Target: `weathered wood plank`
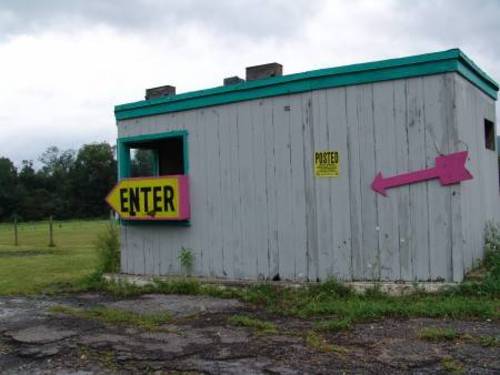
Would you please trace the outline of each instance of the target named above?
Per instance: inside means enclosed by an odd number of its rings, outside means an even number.
[[[255,255],[255,224],[257,212],[255,210],[254,199],[255,201],[254,179],[253,153],[252,128],[252,109],[251,102],[247,102],[238,104],[238,160],[239,187],[240,217],[239,216],[241,239],[240,253],[241,269],[245,278],[250,277],[256,277],[256,272],[254,259]]]
[[[329,275],[341,280],[352,280],[351,248],[351,233],[350,210],[349,192],[350,188],[349,183],[350,178],[348,137],[347,120],[346,93],[345,88],[326,91],[327,119],[327,129],[328,149],[339,152],[340,176],[329,179],[329,194],[331,218],[329,229],[331,232],[332,253],[331,266],[329,270]]]
[[[223,260],[223,271],[222,276],[231,278],[235,278],[234,271],[234,259],[236,250],[239,243],[237,236],[239,232],[236,227],[237,220],[234,216],[233,202],[235,198],[233,180],[232,160],[233,160],[235,148],[232,142],[232,133],[236,124],[236,113],[233,106],[224,110],[219,110],[219,118],[220,130],[219,134],[221,167],[221,196],[223,197],[222,212],[222,246],[224,255]]]
[[[386,82],[374,85],[373,99],[374,119],[375,141],[376,163],[376,174],[380,171],[386,176],[393,176],[397,174],[397,163],[396,126],[394,123],[394,86],[393,82]],[[378,225],[379,229],[378,236],[378,240],[380,263],[380,278],[383,280],[396,280],[400,278],[399,241],[398,218],[398,201],[399,195],[397,191],[391,190],[386,198],[377,193]]]
[[[472,263],[471,267],[474,267],[479,259],[479,255],[482,251],[483,243],[483,235],[482,231],[484,227],[484,214],[486,211],[486,204],[484,194],[485,176],[484,178],[485,171],[483,168],[484,164],[485,152],[484,127],[484,119],[482,115],[475,89],[472,85],[467,85],[467,95],[469,99],[472,115],[472,119],[470,124],[471,138],[474,145],[476,162],[477,166],[475,178],[477,183],[474,191],[473,210],[472,222],[475,227],[474,234],[474,241],[472,257]],[[483,130],[480,132],[474,130],[475,126]]]
[[[464,233],[462,225],[462,217],[461,213],[462,207],[462,191],[461,184],[451,187],[450,207],[451,211],[451,245],[452,255],[451,264],[452,270],[451,281],[462,281],[464,273]],[[457,91],[455,78],[455,74],[447,74],[444,80],[444,84],[449,92],[452,105],[452,109],[449,110],[450,125],[448,128],[448,144],[449,152],[455,152],[461,150],[459,135],[459,127],[457,113]]]
[[[376,165],[375,141],[373,105],[373,85],[362,85],[357,87],[357,110],[359,122],[359,144],[360,160],[359,167],[361,172],[360,176],[361,194],[361,210],[362,238],[361,247],[364,253],[363,266],[363,279],[369,279],[376,280],[380,279],[380,259],[378,239],[379,227],[377,213],[377,200],[376,193],[369,188],[376,173],[375,165]]]
[[[279,192],[279,188],[276,183],[276,148],[275,144],[276,132],[274,124],[274,99],[270,100],[266,100],[263,106],[264,116],[263,120],[264,124],[264,143],[266,163],[266,173],[267,189],[266,196],[268,212],[267,211],[269,228],[266,235],[268,239],[269,279],[278,277],[279,273],[279,254],[278,231],[278,216],[277,195]]]
[[[476,175],[475,164],[471,161],[476,159],[469,145],[470,141],[469,139],[470,113],[467,108],[466,85],[465,81],[460,80],[458,76],[454,76],[455,80],[455,96],[456,110],[457,136],[457,142],[454,146],[459,150],[469,150],[469,159],[466,165],[468,169],[474,177],[472,181],[460,184],[460,205],[459,209],[455,209],[455,222],[461,225],[460,229],[463,237],[462,268],[465,273],[472,263],[472,254],[471,252],[473,244],[472,234],[472,225],[469,221],[471,215],[464,215],[461,213],[471,212],[471,194],[473,194],[474,186],[476,183],[474,180]],[[456,269],[453,276],[458,277]],[[455,251],[453,256],[457,255]]]
[[[329,178],[325,178],[314,176],[315,180],[315,192],[317,221],[318,271],[318,276],[320,280],[324,280],[333,272],[333,255],[332,232],[331,228],[332,224],[332,217],[330,201],[330,193]],[[329,132],[326,115],[327,115],[327,107],[326,94],[325,90],[313,91],[312,96],[313,142],[313,151],[311,155],[305,157],[310,159],[310,163],[314,163],[314,153],[318,151],[326,151],[329,147]]]
[[[276,182],[275,189],[277,209],[277,214],[279,274],[282,280],[292,280],[294,277],[294,264],[292,234],[291,232],[292,224],[292,203],[291,182],[290,125],[290,99],[287,95],[273,99],[273,106],[275,138],[275,170]]]
[[[140,236],[138,230],[138,226],[129,226],[128,230],[129,230],[128,236],[130,253],[132,260],[133,274],[145,274],[144,248],[144,240],[141,234]]]
[[[410,202],[411,208],[410,215],[411,231],[410,246],[413,262],[414,269],[413,274],[415,280],[424,281],[430,279],[429,268],[430,257],[428,227],[427,183],[419,183],[410,185]],[[423,82],[421,78],[416,78],[407,80],[407,99],[409,154],[409,171],[415,171],[427,168],[425,152],[425,126],[424,111]]]
[[[222,274],[223,268],[222,239],[222,213],[221,180],[220,176],[221,172],[220,147],[219,136],[219,111],[214,108],[207,111],[205,121],[198,126],[204,128],[205,158],[206,182],[205,197],[207,210],[206,215],[207,238],[206,251],[208,258],[208,276],[214,277]]]
[[[128,247],[127,230],[127,226],[125,225],[120,225],[119,229],[120,237],[120,271],[123,273],[131,273],[129,267],[128,261],[129,261]]]
[[[239,143],[238,137],[239,131],[239,113],[238,109],[233,107],[234,113],[234,118],[229,129],[231,149],[230,156],[230,173],[232,181],[231,184],[231,188],[230,203],[232,210],[234,238],[232,250],[233,254],[233,270],[232,274],[234,278],[240,278],[244,276],[244,270],[242,267],[241,251],[242,247],[241,220],[241,214],[242,216],[240,201],[239,162],[239,155],[238,157]]]
[[[429,267],[430,279],[435,281],[450,280],[452,272],[451,265],[452,252],[451,235],[451,187],[442,186],[438,179],[427,182],[428,197],[427,206],[428,204],[429,221],[428,225],[430,258]],[[450,96],[450,92],[444,83],[444,76],[423,77],[423,88],[425,115],[426,165],[432,168],[435,164],[435,157],[449,153],[449,130],[453,125],[449,112],[453,106]]]
[[[290,98],[290,123],[291,145],[291,182],[292,204],[292,213],[291,217],[293,230],[291,230],[293,251],[294,275],[297,280],[305,280],[307,276],[307,242],[306,219],[306,199],[304,163],[305,159],[302,135],[303,129],[303,108],[301,95],[292,95]]]
[[[360,162],[359,123],[358,107],[357,103],[358,91],[358,87],[346,87],[346,94],[347,123],[348,131],[348,155],[349,181],[350,188],[349,193],[351,233],[351,255],[352,277],[355,281],[365,279],[363,268],[364,260],[364,251],[362,243],[362,230],[363,226],[362,222],[361,201],[361,177]]]
[[[253,185],[254,187],[254,195],[255,199],[254,204],[256,214],[255,223],[255,232],[253,236],[255,240],[255,266],[257,279],[261,280],[269,278],[269,254],[268,231],[269,226],[268,219],[267,185],[266,176],[266,156],[264,120],[265,111],[264,111],[264,101],[252,101],[252,135],[254,151],[252,154],[252,161],[254,177]]]
[[[409,145],[408,132],[407,109],[407,82],[403,81],[394,81],[394,121],[396,140],[396,173],[401,174],[409,172]],[[413,280],[413,271],[412,256],[410,246],[411,232],[410,213],[411,209],[410,204],[410,186],[400,186],[396,192],[397,196],[398,228],[400,269],[399,273],[402,280]]]
[[[312,97],[311,93],[306,93],[302,95],[303,121],[302,133],[303,141],[303,152],[304,156],[303,161],[305,191],[306,213],[307,252],[307,279],[311,281],[319,280],[318,260],[319,256],[318,251],[316,202],[316,181],[314,175],[312,156],[314,152],[314,135],[312,101]]]

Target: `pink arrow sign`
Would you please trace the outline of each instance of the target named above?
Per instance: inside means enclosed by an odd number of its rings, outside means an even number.
[[[381,172],[377,174],[370,187],[376,192],[386,196],[386,189],[400,186],[429,180],[439,178],[442,185],[448,185],[460,183],[462,181],[474,178],[469,171],[465,168],[465,164],[468,154],[467,150],[446,155],[439,156],[435,158],[435,167],[427,169],[384,178]]]

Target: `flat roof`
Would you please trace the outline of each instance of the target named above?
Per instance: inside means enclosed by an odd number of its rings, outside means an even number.
[[[444,51],[405,57],[317,70],[246,82],[228,86],[223,86],[180,94],[173,96],[140,101],[115,106],[115,116],[118,121],[142,117],[182,111],[249,100],[305,92],[315,90],[362,84],[455,72],[462,76],[490,97],[496,100],[499,87],[497,83],[483,71],[459,49],[452,49]]]

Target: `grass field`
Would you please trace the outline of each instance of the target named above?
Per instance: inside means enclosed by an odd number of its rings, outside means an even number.
[[[0,295],[13,295],[34,294],[48,292],[56,286],[76,286],[87,275],[94,271],[97,263],[97,256],[93,246],[98,234],[104,231],[108,221],[104,220],[94,220],[92,221],[74,221],[54,222],[54,237],[55,247],[49,247],[49,227],[48,222],[27,223],[19,224],[18,229],[19,246],[14,246],[14,231],[13,224],[0,224]]]

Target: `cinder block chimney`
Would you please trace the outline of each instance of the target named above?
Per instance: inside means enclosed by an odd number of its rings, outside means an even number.
[[[163,86],[146,89],[145,99],[147,100],[152,99],[163,97],[174,96],[176,93],[176,89],[174,86],[167,85]]]
[[[230,77],[224,78],[223,83],[224,86],[228,86],[238,84],[244,82],[245,82],[245,80],[237,76],[234,76]]]
[[[246,81],[250,81],[283,75],[283,66],[280,64],[275,62],[267,64],[259,65],[246,68]]]

